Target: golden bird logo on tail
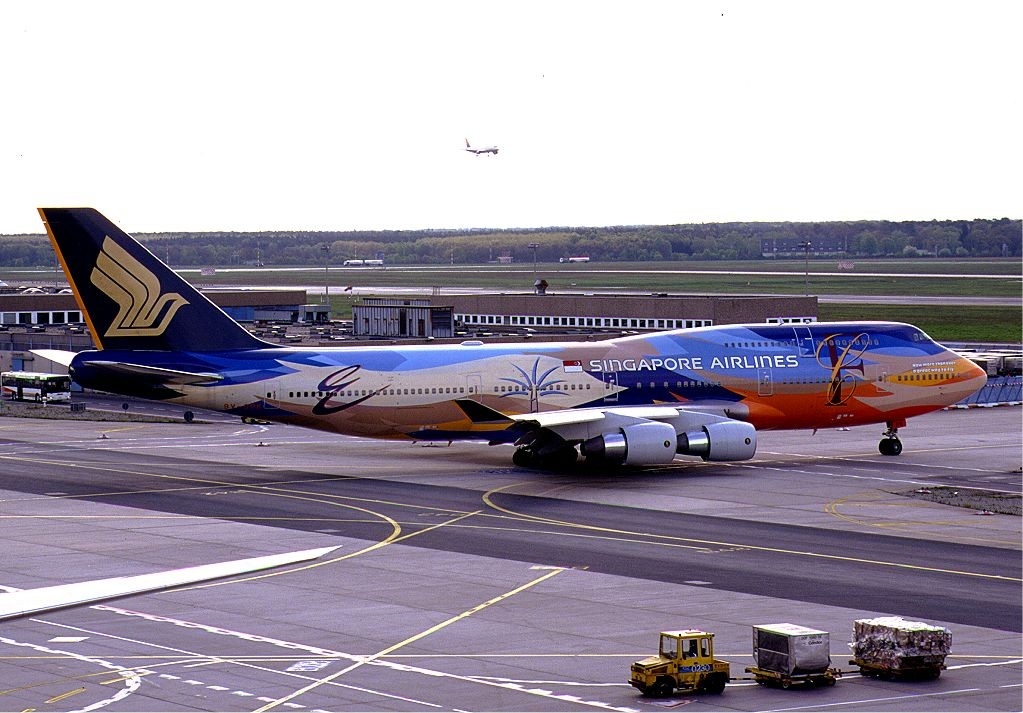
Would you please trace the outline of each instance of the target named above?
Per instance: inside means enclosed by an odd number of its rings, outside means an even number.
[[[159,280],[154,274],[109,237],[106,237],[89,281],[119,305],[118,313],[105,333],[105,337],[131,337],[158,336],[163,334],[177,310],[188,303],[179,293],[162,294]]]

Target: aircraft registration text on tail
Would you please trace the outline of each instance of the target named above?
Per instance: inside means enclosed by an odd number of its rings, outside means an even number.
[[[903,448],[897,432],[909,418],[955,404],[983,387],[986,372],[909,324],[874,321],[726,325],[634,335],[587,343],[419,345],[316,348],[280,346],[257,339],[136,241],[92,208],[41,208],[41,217],[95,340],[97,349],[63,356],[73,377],[82,387],[353,435],[421,440],[466,440],[516,444],[514,463],[529,467],[565,466],[581,456],[598,463],[638,465],[669,463],[682,454],[709,460],[743,460],[755,455],[758,430],[831,428],[876,423],[886,425],[878,450],[884,455],[898,455]]]

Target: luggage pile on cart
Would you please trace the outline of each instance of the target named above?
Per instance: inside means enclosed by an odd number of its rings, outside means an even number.
[[[881,617],[873,619],[861,619],[854,622],[854,639],[851,644],[853,657],[850,663],[859,666],[861,675],[890,679],[937,679],[945,666],[944,662],[951,649],[951,633],[947,628],[935,626],[921,622],[908,621],[898,617]]]
[[[793,685],[833,685],[841,673],[831,667],[829,633],[789,623],[767,625],[757,625],[753,627],[753,651],[754,665],[745,669],[747,673],[752,673],[758,684],[788,688]]]

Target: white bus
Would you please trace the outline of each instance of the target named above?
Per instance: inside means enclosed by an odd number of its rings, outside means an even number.
[[[44,402],[65,402],[71,400],[70,376],[66,374],[57,374],[21,371],[9,371],[0,373],[0,388],[4,397],[14,400]]]
[[[347,267],[350,266],[384,266],[384,260],[380,259],[347,259],[343,261],[343,266]]]

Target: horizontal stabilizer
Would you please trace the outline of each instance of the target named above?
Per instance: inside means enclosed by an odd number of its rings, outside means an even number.
[[[215,373],[190,372],[123,362],[101,361],[94,361],[90,360],[88,364],[90,368],[96,368],[122,375],[138,377],[145,377],[163,384],[184,385],[196,385],[219,382],[224,378],[220,375]]]
[[[173,587],[246,573],[316,559],[338,548],[327,547],[281,554],[258,557],[133,576],[126,576],[10,592],[0,594],[0,620],[17,618],[114,599],[134,594],[168,589]]]
[[[54,349],[33,349],[29,351],[34,355],[61,365],[65,367],[69,367],[73,358],[75,357],[76,352]]]

